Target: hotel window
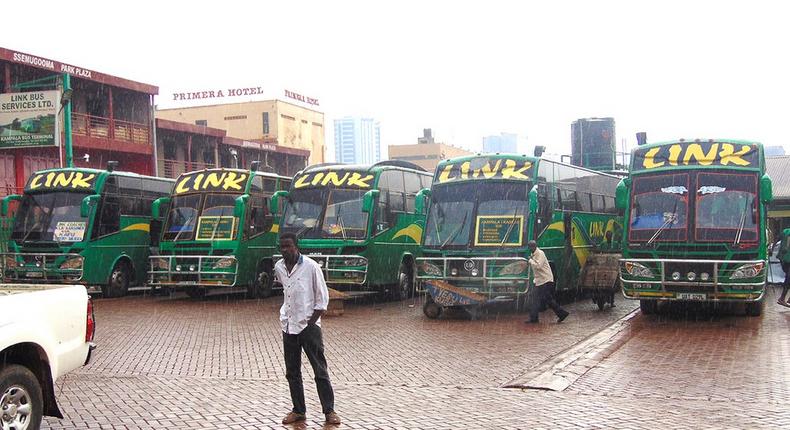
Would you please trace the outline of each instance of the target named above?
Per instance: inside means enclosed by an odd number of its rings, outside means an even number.
[[[207,120],[195,120],[195,124],[201,126],[207,126]]]
[[[224,120],[228,121],[229,120],[238,120],[247,119],[247,116],[245,115],[239,115],[235,116],[230,116],[224,117]]]
[[[269,134],[269,113],[267,112],[263,112],[262,115],[263,133],[264,135]]]

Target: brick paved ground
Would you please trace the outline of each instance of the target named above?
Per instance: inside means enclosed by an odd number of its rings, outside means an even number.
[[[632,310],[636,303],[619,300],[617,308],[599,313],[588,300],[567,306],[574,314],[560,326],[546,313],[538,326],[524,326],[522,314],[492,312],[475,321],[457,318],[426,320],[422,315],[420,302],[347,304],[345,316],[325,319],[324,325],[327,354],[344,428],[613,428],[713,427],[717,428],[789,427],[787,366],[790,312],[769,302],[765,317],[720,316],[705,319],[668,316],[635,317],[628,341],[563,393],[499,388],[505,382],[598,331]],[[283,428],[279,421],[290,406],[285,379],[276,311],[282,298],[252,301],[223,298],[202,302],[158,297],[131,297],[97,301],[99,347],[91,364],[67,376],[58,385],[58,397],[65,420],[47,419],[43,428],[64,429],[105,428],[201,428],[210,429]],[[310,419],[304,428],[321,428],[320,411],[312,380],[305,381]],[[656,376],[647,372],[654,366],[666,369],[663,375]]]

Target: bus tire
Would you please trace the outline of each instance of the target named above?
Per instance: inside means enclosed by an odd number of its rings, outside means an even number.
[[[43,397],[41,385],[32,371],[21,365],[11,364],[0,370],[0,422],[3,428],[16,428],[39,429],[43,416]]]
[[[756,302],[749,302],[745,304],[745,311],[747,316],[751,316],[755,317],[761,315],[763,311],[765,300],[761,300]]]
[[[658,304],[657,300],[640,300],[640,309],[643,315],[649,315],[653,314],[657,312]]]
[[[398,275],[398,282],[392,292],[392,298],[396,300],[405,300],[414,296],[414,279],[413,274],[414,272],[412,267],[409,263],[404,261],[400,265]]]
[[[443,310],[442,306],[439,305],[432,300],[428,299],[425,303],[423,307],[423,311],[426,317],[430,319],[437,319],[442,314]]]
[[[270,297],[273,292],[272,277],[268,270],[264,267],[260,269],[252,283],[248,286],[247,297],[251,299],[261,299]]]
[[[103,296],[109,298],[122,297],[127,293],[131,278],[131,271],[128,264],[124,259],[116,263],[110,276],[109,282],[102,288]]]

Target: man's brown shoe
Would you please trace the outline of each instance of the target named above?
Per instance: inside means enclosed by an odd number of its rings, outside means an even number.
[[[306,416],[307,415],[298,413],[292,412],[288,413],[284,418],[283,417],[282,424],[291,424],[297,422],[306,420]]]
[[[341,424],[341,421],[338,415],[338,414],[333,411],[327,414],[326,415],[326,419],[325,423],[328,424],[332,424],[337,425]]]

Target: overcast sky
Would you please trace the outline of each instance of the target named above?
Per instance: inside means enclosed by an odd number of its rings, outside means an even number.
[[[345,115],[374,117],[381,122],[383,145],[415,143],[423,128],[433,128],[437,140],[479,151],[482,136],[510,132],[527,136],[530,145],[546,145],[551,153],[570,153],[570,123],[578,118],[612,116],[616,119],[618,148],[622,139],[633,145],[635,131],[647,131],[649,140],[724,137],[753,140],[790,149],[790,49],[789,8],[779,1],[599,1],[475,2],[463,7],[462,2],[396,1],[262,1],[182,2],[162,0],[125,2],[36,1],[34,5],[18,1],[4,3],[0,46],[159,86],[159,107],[186,106],[172,102],[173,92],[259,86],[264,88],[262,99],[282,98],[284,88],[318,99],[327,123]],[[327,127],[326,144],[332,146],[332,127]]]

